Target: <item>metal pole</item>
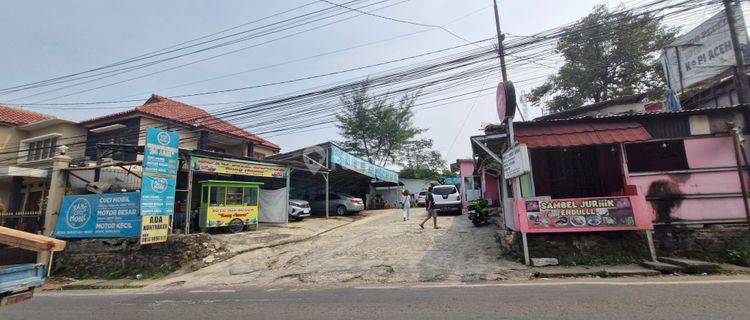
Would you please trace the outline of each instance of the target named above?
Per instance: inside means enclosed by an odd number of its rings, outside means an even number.
[[[504,47],[503,42],[504,36],[501,31],[499,19],[499,12],[496,0],[493,0],[494,11],[496,30],[498,42],[498,51],[499,57],[501,64],[501,71],[503,83],[507,81],[507,76],[505,60],[504,53]]]
[[[185,234],[189,234],[189,226],[191,219],[192,192],[193,188],[193,174],[194,176],[192,165],[192,154],[188,158],[188,179],[186,201],[185,223],[184,230]]]
[[[286,182],[286,221],[287,225],[289,222],[289,211],[290,207],[289,203],[290,199],[290,177],[293,169],[291,169],[288,165],[286,168],[287,173]]]
[[[330,218],[329,217],[329,174],[327,173],[324,174],[325,184],[325,207],[326,219]]]
[[[738,37],[734,18],[736,17],[734,12],[735,8],[732,4],[730,0],[723,0],[724,8],[726,15],[735,58],[736,62],[735,66],[736,74],[736,83],[739,84],[739,88],[737,88],[737,92],[740,104],[744,104],[748,102],[747,99],[750,99],[750,85],[748,84],[747,73],[745,69],[745,63],[744,58]]]
[[[658,261],[654,243],[653,238],[653,231],[649,230],[645,231],[648,244],[649,250],[650,255],[653,262],[657,262]]]
[[[747,189],[744,172],[741,158],[740,157],[740,145],[739,137],[740,131],[736,127],[732,129],[734,152],[735,150],[735,157],[737,166],[737,170],[741,186],[742,197],[749,230],[750,228],[750,206],[747,200]]]
[[[523,247],[524,261],[526,265],[531,265],[530,258],[530,254],[529,252],[527,234],[524,232],[522,232],[522,241]]]

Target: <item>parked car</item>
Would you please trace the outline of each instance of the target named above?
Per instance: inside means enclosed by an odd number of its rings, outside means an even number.
[[[433,196],[435,203],[435,209],[439,212],[449,212],[460,215],[462,212],[462,205],[459,190],[453,185],[440,185],[433,187]]]
[[[289,199],[289,220],[300,221],[305,217],[309,217],[311,210],[309,202],[305,200],[293,199]]]
[[[426,191],[423,191],[419,192],[416,198],[417,206],[420,207],[424,207],[426,204],[426,197],[427,193]]]
[[[329,193],[329,214],[333,214],[341,216],[351,212],[356,212],[364,210],[364,203],[362,199],[349,195],[341,193]],[[316,197],[310,204],[312,211],[317,214],[325,215],[325,193]]]

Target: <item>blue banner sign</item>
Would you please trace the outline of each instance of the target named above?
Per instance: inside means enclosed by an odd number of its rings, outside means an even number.
[[[171,176],[177,174],[179,163],[178,157],[179,135],[177,132],[170,132],[164,131],[154,128],[147,128],[146,144],[144,152],[143,171],[144,174],[170,175]]]
[[[331,144],[331,162],[339,165],[343,167],[373,178],[380,180],[398,183],[398,174],[395,172],[373,164],[356,156],[352,155],[335,145]]]
[[[123,237],[140,237],[141,219],[138,209],[140,194],[136,192],[128,193],[95,194],[85,195],[64,196],[54,235],[58,238]]]
[[[167,178],[144,175],[142,178],[141,199],[141,215],[174,215],[174,210],[176,180]]]
[[[141,190],[141,215],[173,215],[174,211],[174,207],[176,183],[176,179],[179,163],[178,155],[179,141],[179,134],[176,132],[169,132],[153,128],[148,128],[147,133],[143,166],[143,172]]]

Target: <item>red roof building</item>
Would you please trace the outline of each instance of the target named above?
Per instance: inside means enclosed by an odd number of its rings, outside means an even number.
[[[279,146],[263,138],[253,134],[226,121],[214,116],[200,108],[154,94],[142,105],[130,110],[99,117],[82,122],[83,125],[88,125],[103,122],[110,120],[121,119],[137,115],[141,115],[163,120],[171,121],[190,126],[198,130],[203,129],[217,133],[231,136],[242,139],[251,141],[257,144],[268,148],[277,152],[281,149]]]
[[[27,124],[43,120],[47,120],[55,117],[48,115],[30,111],[24,109],[0,105],[0,124],[10,126],[24,125]]]

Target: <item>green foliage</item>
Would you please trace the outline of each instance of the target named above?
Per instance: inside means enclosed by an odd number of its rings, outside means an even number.
[[[664,27],[653,15],[637,15],[630,11],[615,10],[610,12],[604,5],[599,5],[589,14],[572,27],[566,29],[557,46],[557,52],[562,54],[565,62],[556,75],[551,75],[544,84],[532,90],[527,97],[533,105],[540,106],[548,96],[550,100],[546,103],[549,111],[556,112],[578,107],[586,103],[594,103],[629,95],[644,93],[656,97],[665,89],[665,80],[660,67],[657,52],[673,40],[677,30]]]
[[[397,163],[399,155],[415,144],[414,139],[424,130],[416,127],[413,122],[413,115],[412,107],[418,94],[406,95],[397,100],[386,97],[375,96],[368,93],[368,83],[364,82],[357,90],[340,98],[344,110],[336,116],[338,122],[337,126],[344,139],[340,144],[351,153],[362,157],[372,163],[383,165]]]
[[[731,263],[737,265],[746,267],[750,267],[750,243],[746,242],[738,242],[729,243],[726,253],[726,260]]]
[[[608,256],[596,257],[582,257],[578,256],[572,257],[564,257],[559,260],[560,265],[565,266],[575,266],[579,265],[590,266],[613,265],[635,264],[640,262],[643,259],[629,256],[624,256],[606,255]]]

